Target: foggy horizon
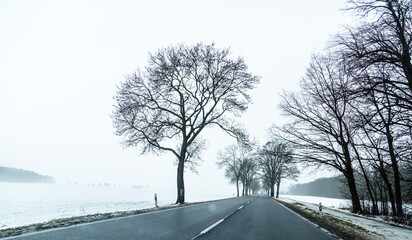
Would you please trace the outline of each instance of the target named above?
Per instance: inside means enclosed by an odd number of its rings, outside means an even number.
[[[167,153],[156,156],[152,154],[141,155],[138,148],[122,148],[119,137],[115,136],[111,117],[117,88],[124,80],[124,76],[146,66],[149,53],[155,53],[158,49],[182,43],[192,45],[201,42],[208,44],[214,42],[218,48],[231,48],[231,57],[243,57],[251,73],[261,76],[261,82],[251,93],[252,103],[240,120],[250,135],[262,145],[269,141],[268,130],[272,124],[284,121],[277,107],[282,90],[296,90],[314,52],[323,50],[330,37],[339,32],[350,20],[341,9],[345,7],[345,1],[321,1],[313,2],[304,1],[282,2],[265,1],[251,2],[228,1],[223,3],[216,1],[200,2],[182,1],[178,2],[160,1],[145,2],[136,1],[1,1],[0,6],[0,31],[3,36],[0,41],[0,107],[2,114],[0,121],[0,166],[11,167],[28,170],[55,178],[58,183],[78,182],[82,184],[103,183],[128,186],[137,185],[170,188],[174,191],[176,186],[176,168],[174,156]],[[235,187],[224,177],[224,171],[215,165],[217,152],[236,141],[215,127],[202,132],[202,137],[207,140],[207,146],[202,154],[203,162],[197,169],[198,175],[187,169],[185,173],[185,182],[188,194],[192,189],[200,188],[210,191],[235,191]],[[307,182],[323,176],[333,176],[333,172],[319,171],[318,175],[302,173],[299,182]]]

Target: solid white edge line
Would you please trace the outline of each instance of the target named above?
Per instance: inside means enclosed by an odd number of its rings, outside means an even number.
[[[215,227],[219,224],[225,220],[223,219],[221,219],[215,223],[204,230],[199,234],[204,234],[206,233]]]
[[[238,208],[239,210],[243,208],[245,206],[242,206]]]

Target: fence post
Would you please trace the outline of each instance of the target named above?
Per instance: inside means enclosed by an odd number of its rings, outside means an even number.
[[[157,198],[157,193],[154,194],[155,204],[156,209],[158,207]]]
[[[322,216],[322,204],[320,201],[319,206],[319,214],[321,218]]]

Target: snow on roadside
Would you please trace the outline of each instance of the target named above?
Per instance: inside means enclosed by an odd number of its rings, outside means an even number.
[[[345,206],[348,202],[348,200],[340,199],[326,198],[305,196],[287,195],[281,195],[279,199],[285,202],[292,203],[297,202],[314,211],[318,211],[319,203],[322,202],[323,208],[323,212],[331,215],[334,217],[353,224],[360,226],[369,231],[376,233],[380,235],[385,239],[391,239],[408,240],[408,239],[412,240],[412,228],[401,226],[375,219],[355,214],[350,213],[350,212],[337,209],[335,208],[338,207]]]
[[[292,199],[298,201],[306,202],[307,203],[318,204],[321,202],[323,206],[334,208],[348,208],[351,204],[350,200],[346,199],[329,198],[323,197],[306,196],[296,195],[281,195],[281,197]]]

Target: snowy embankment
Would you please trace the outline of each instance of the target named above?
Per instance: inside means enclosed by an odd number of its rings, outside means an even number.
[[[152,189],[148,187],[142,187],[136,188],[128,187],[72,185],[46,184],[8,183],[0,183],[0,230],[9,228],[13,228],[27,225],[46,222],[58,219],[122,211],[130,211],[154,207],[154,193],[156,192],[158,196],[158,206],[167,206],[173,204],[175,200],[175,193],[174,189]],[[230,195],[205,195],[193,193],[194,194],[187,194],[186,199],[189,202],[206,201],[215,199],[231,197]]]
[[[322,214],[329,215],[344,222],[355,225],[367,230],[371,234],[370,239],[412,239],[412,228],[398,225],[381,220],[351,213],[349,211],[338,209],[339,208],[347,208],[350,204],[350,200],[329,198],[305,196],[287,195],[281,195],[279,199],[281,201],[293,204],[298,203],[303,206],[300,208],[313,212],[319,212],[319,203],[322,203],[323,207]]]

